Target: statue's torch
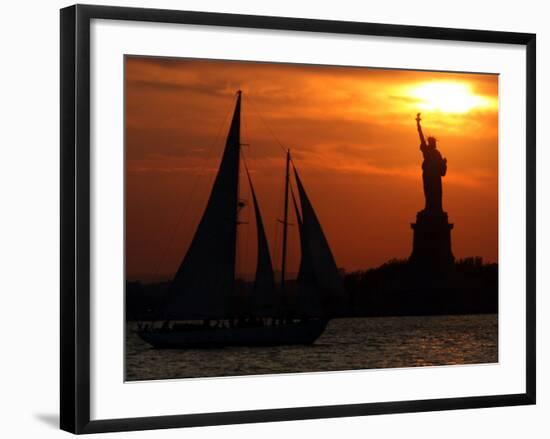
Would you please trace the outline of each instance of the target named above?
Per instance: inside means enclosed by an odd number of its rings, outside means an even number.
[[[425,144],[425,140],[420,123],[421,119],[420,117],[421,113],[417,113],[416,120],[417,124],[417,128],[419,135],[422,146],[423,145]]]

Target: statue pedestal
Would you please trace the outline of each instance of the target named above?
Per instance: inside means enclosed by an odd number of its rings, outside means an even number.
[[[419,268],[431,270],[443,270],[450,267],[454,262],[454,258],[451,248],[451,231],[454,225],[449,223],[447,213],[443,211],[419,211],[417,215],[416,223],[410,224],[413,231],[413,250],[409,259],[409,263]]]

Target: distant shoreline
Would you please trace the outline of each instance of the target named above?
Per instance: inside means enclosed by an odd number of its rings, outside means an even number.
[[[342,274],[344,286],[349,296],[349,302],[346,310],[341,313],[327,316],[332,318],[347,317],[431,316],[440,315],[496,314],[498,310],[498,264],[484,264],[482,258],[468,258],[456,262],[450,270],[443,273],[420,273],[412,268],[405,260],[392,260],[375,269]],[[148,283],[128,281],[126,285],[126,321],[149,320],[156,320],[171,281]]]

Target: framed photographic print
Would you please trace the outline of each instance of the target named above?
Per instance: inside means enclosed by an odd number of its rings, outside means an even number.
[[[84,433],[533,404],[535,395],[535,34],[209,13],[77,5],[61,10],[61,429]]]

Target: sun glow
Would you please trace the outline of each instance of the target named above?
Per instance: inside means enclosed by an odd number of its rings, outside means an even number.
[[[476,108],[484,108],[492,106],[492,101],[486,97],[474,93],[469,85],[458,82],[430,82],[414,86],[408,90],[407,94],[418,102],[414,103],[418,109],[428,111],[438,111],[448,113],[466,113]]]

